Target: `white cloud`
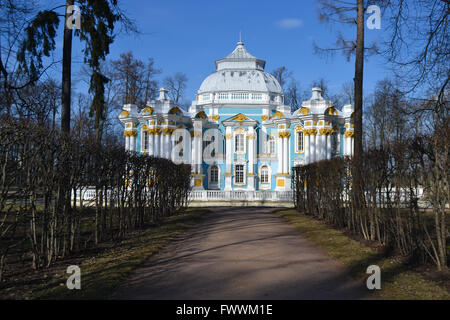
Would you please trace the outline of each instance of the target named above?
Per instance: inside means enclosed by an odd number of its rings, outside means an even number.
[[[292,29],[301,27],[303,25],[303,21],[301,19],[291,18],[286,18],[276,22],[276,25],[281,28],[286,29]]]

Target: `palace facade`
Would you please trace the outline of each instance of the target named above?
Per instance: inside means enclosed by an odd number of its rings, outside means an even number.
[[[246,50],[243,43],[239,42],[233,52],[226,57],[215,62],[216,70],[203,81],[196,97],[187,111],[183,110],[169,99],[167,90],[162,88],[157,99],[151,101],[143,108],[133,105],[125,105],[118,119],[125,124],[125,150],[171,159],[176,162],[188,163],[192,165],[192,190],[249,191],[291,191],[291,171],[292,167],[334,157],[351,156],[353,152],[353,125],[352,121],[353,105],[346,105],[340,110],[329,101],[324,99],[320,88],[313,88],[311,98],[303,102],[301,108],[293,112],[284,103],[284,95],[280,85],[273,75],[265,72],[265,61],[255,57]]]

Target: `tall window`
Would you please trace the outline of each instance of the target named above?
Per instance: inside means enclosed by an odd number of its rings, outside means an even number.
[[[143,145],[142,149],[144,150],[148,150],[149,148],[149,136],[147,131],[143,131],[143,135],[142,144]]]
[[[219,171],[217,165],[213,165],[210,170],[210,183],[213,184],[217,184],[219,180]]]
[[[269,182],[269,170],[267,166],[265,165],[261,167],[261,177],[260,175],[261,183],[264,184],[268,184]]]
[[[331,136],[331,148],[333,153],[339,152],[338,151],[338,138],[337,133],[333,133]]]
[[[244,165],[235,165],[235,184],[243,184],[244,182]]]
[[[276,152],[276,141],[274,136],[269,136],[268,141],[267,149],[267,153],[271,154],[275,154]]]
[[[302,131],[297,131],[297,152],[303,152],[304,150],[304,136]]]
[[[245,150],[244,142],[245,142],[244,138],[244,134],[240,133],[236,134],[235,135],[235,152],[238,153],[243,153]]]

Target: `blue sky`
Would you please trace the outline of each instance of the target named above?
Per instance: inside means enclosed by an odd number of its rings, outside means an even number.
[[[354,38],[354,30],[335,24],[321,24],[318,19],[318,3],[314,0],[277,0],[251,0],[189,0],[158,0],[146,1],[128,0],[121,3],[130,18],[134,19],[142,34],[138,36],[123,34],[119,35],[112,46],[109,58],[116,59],[123,52],[132,51],[137,58],[145,60],[149,57],[154,58],[156,67],[162,69],[162,73],[157,79],[161,81],[166,76],[179,72],[185,73],[189,80],[185,96],[188,101],[193,101],[203,79],[215,70],[214,61],[228,55],[235,47],[241,31],[243,42],[250,53],[259,58],[266,60],[266,71],[270,72],[274,69],[283,65],[293,72],[304,90],[310,87],[311,82],[320,78],[326,78],[331,92],[339,91],[344,82],[352,81],[354,73],[354,57],[349,61],[339,53],[332,58],[327,59],[314,54],[313,41],[324,47],[334,46],[337,31],[341,30],[350,38]],[[386,77],[389,73],[380,57],[370,57],[365,63],[365,94],[371,93],[376,82]],[[82,60],[81,47],[75,42],[73,50],[74,58],[74,72],[79,69]],[[366,38],[368,42],[381,37],[383,30],[366,30]],[[77,91],[83,91],[87,89],[83,84],[77,83]],[[56,4],[61,1],[49,1]]]

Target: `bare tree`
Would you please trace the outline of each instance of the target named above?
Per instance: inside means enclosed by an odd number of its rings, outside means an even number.
[[[292,71],[288,70],[285,66],[281,66],[281,67],[274,69],[271,73],[277,80],[284,92],[285,85],[287,84],[288,80],[292,78],[293,74]]]
[[[163,83],[165,87],[169,90],[169,95],[172,100],[176,102],[174,103],[179,103],[181,99],[182,99],[184,94],[184,90],[186,89],[188,79],[186,75],[184,73],[178,72],[171,76],[165,78]]]
[[[154,77],[161,72],[160,70],[155,68],[153,59],[149,58],[147,64],[140,60],[134,57],[133,52],[128,52],[120,55],[119,59],[111,61],[111,65],[108,67],[109,71],[108,73],[113,83],[119,99],[122,104],[136,104],[142,107],[156,94],[157,88],[157,83]]]

